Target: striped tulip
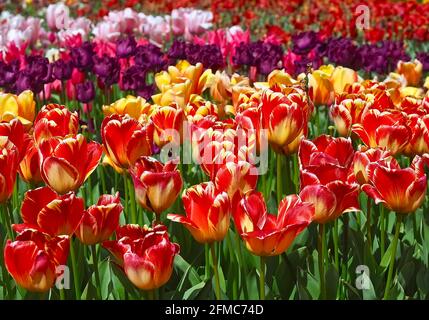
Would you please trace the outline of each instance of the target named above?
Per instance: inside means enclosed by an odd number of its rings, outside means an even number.
[[[135,225],[127,225],[119,227],[116,233],[116,241],[104,241],[103,246],[113,254],[129,279],[137,288],[144,290],[152,290],[158,288],[167,283],[171,276],[173,269],[173,264],[175,256],[179,253],[180,249],[179,245],[170,241],[166,227],[162,225],[157,225],[152,228],[142,227]]]
[[[52,145],[53,148],[48,152],[41,148],[40,156],[41,166],[41,174],[43,179],[47,185],[60,194],[64,194],[70,191],[74,191],[78,189],[98,166],[102,153],[102,147],[97,143],[92,141],[88,143],[83,135],[79,134],[75,137],[70,137],[63,140],[56,140],[57,142]]]
[[[215,186],[213,182],[206,182],[192,187],[184,191],[182,198],[184,206],[186,212],[186,216],[175,214],[168,214],[167,218],[173,221],[181,223],[188,229],[196,241],[200,243],[211,243],[223,240],[229,228],[231,210],[230,201],[227,193],[216,190]]]
[[[19,153],[16,147],[8,138],[4,136],[0,136],[0,204],[6,202],[11,196],[13,192],[14,187],[19,163]]]
[[[252,191],[244,196],[235,207],[233,215],[235,224],[239,233],[246,244],[247,249],[254,254],[260,256],[274,256],[279,255],[286,251],[298,234],[302,232],[311,222],[314,214],[314,208],[312,204],[303,202],[297,195],[290,195],[281,201],[277,215],[268,213],[264,199],[260,192]]]
[[[136,163],[134,167],[129,170],[133,179],[136,192],[136,198],[139,204],[144,208],[153,212],[157,215],[157,220],[159,220],[159,216],[175,202],[181,190],[183,183],[180,173],[177,169],[177,164],[171,161],[164,164],[153,158],[149,157],[141,157]]]

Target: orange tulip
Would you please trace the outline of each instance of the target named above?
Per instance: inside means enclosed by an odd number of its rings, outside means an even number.
[[[179,108],[175,108],[170,106],[164,106],[166,107],[161,107],[154,111],[150,118],[154,126],[154,130],[153,141],[158,147],[162,147],[166,144],[171,142],[178,145],[180,141],[182,134],[183,121],[185,120],[183,109]]]
[[[399,61],[397,65],[397,73],[398,73],[404,76],[407,82],[407,86],[418,86],[422,77],[423,67],[422,63],[418,60],[416,59],[413,61],[406,62],[402,61]]]

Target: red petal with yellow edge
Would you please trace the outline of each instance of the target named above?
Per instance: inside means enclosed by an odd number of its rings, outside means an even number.
[[[46,232],[51,235],[71,235],[75,232],[83,217],[84,209],[83,198],[77,198],[72,192],[49,203],[46,207],[42,209],[38,216],[38,225]]]
[[[24,223],[37,225],[37,217],[40,211],[49,203],[58,197],[57,194],[48,187],[43,187],[27,191],[24,196],[23,203],[21,209],[21,215]]]

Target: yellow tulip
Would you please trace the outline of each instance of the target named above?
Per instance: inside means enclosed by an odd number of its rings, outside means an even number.
[[[9,93],[5,94],[0,92],[0,122],[8,122],[15,118],[19,119],[24,126],[28,129],[31,127],[35,117],[35,102],[33,98],[33,94],[30,90],[26,90],[17,96]]]
[[[312,74],[309,74],[309,83],[310,91],[312,94],[312,100],[315,105],[328,105],[332,103],[334,98],[334,89],[331,80],[330,74],[323,71],[319,69],[312,72]]]
[[[348,85],[358,82],[358,76],[357,72],[352,69],[339,66],[333,70],[333,71],[331,75],[331,79],[335,93],[340,94],[344,91],[345,86]]]
[[[137,120],[142,120],[153,113],[155,107],[148,103],[147,103],[145,99],[141,97],[135,97],[129,94],[128,96],[120,99],[109,105],[102,106],[104,115],[107,117],[113,114],[125,115],[127,114],[131,117]]]

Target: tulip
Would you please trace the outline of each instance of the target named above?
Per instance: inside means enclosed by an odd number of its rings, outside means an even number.
[[[286,146],[297,138],[306,124],[306,115],[301,107],[296,103],[283,94],[269,90],[267,90],[262,93],[261,99],[262,121],[264,128],[268,129],[268,140],[276,152],[282,152],[282,148]]]
[[[398,62],[397,67],[397,73],[398,73],[404,76],[407,82],[407,86],[418,86],[422,77],[423,67],[422,63],[418,60],[416,59],[413,61],[408,62],[400,61]]]
[[[203,66],[200,62],[194,66],[182,59],[176,66],[169,66],[167,71],[163,71],[155,75],[155,82],[161,93],[153,96],[152,98],[155,103],[162,106],[167,106],[176,103],[180,107],[184,107],[189,100],[191,94],[201,94],[210,83],[209,79],[213,76],[210,69],[203,72]]]
[[[32,184],[40,184],[43,180],[41,176],[40,167],[40,162],[39,151],[34,141],[31,139],[28,147],[23,159],[22,160],[19,165],[19,173],[22,179],[26,182]]]
[[[249,163],[245,161],[239,161],[237,162],[228,162],[221,167],[216,173],[215,184],[216,188],[220,191],[225,191],[228,195],[231,201],[237,193],[243,195],[247,192],[256,188],[258,177],[258,172],[256,168]]]
[[[9,122],[0,122],[0,136],[4,137],[14,144],[17,149],[19,157],[19,161],[22,160],[30,143],[31,139],[29,134],[25,132],[25,129],[22,123],[18,119],[14,119]]]
[[[429,152],[429,115],[425,114],[425,115],[420,116],[416,114],[413,114],[408,117],[409,121],[408,124],[411,130],[411,136],[409,142],[404,151],[405,154],[410,155],[422,155]]]
[[[19,161],[19,155],[18,151],[16,147],[8,138],[4,136],[0,136],[0,204],[6,202],[12,195],[16,179],[16,174],[18,169]]]
[[[337,66],[333,71],[331,77],[331,82],[332,82],[335,93],[339,94],[343,93],[346,86],[359,82],[358,76],[357,72],[349,68],[341,67],[343,66]]]
[[[175,164],[171,161],[167,162],[165,165],[153,158],[149,157],[141,157],[136,163],[134,167],[129,170],[133,179],[138,203],[145,209],[155,213],[158,221],[161,213],[170,207],[176,200],[181,190],[183,183],[180,173],[177,169],[177,164]]]
[[[402,114],[389,112],[388,111],[382,112],[372,108],[362,115],[361,122],[353,125],[352,130],[362,141],[367,146],[371,148],[375,148],[377,147],[385,149],[389,151],[394,155],[402,152],[409,141],[411,133],[410,128],[404,123]]]
[[[166,106],[159,108],[153,112],[150,118],[152,120],[154,127],[154,142],[158,147],[162,147],[168,143],[173,143],[179,145],[182,134],[182,130],[184,118],[184,114],[183,109]]]
[[[92,141],[88,143],[83,135],[80,134],[75,137],[66,138],[58,143],[51,152],[46,153],[42,150],[40,155],[41,167],[41,171],[42,177],[46,184],[58,193],[63,194],[78,189],[97,167],[102,155],[102,147],[97,143]]]
[[[314,214],[314,209],[313,205],[302,201],[297,195],[290,195],[281,201],[277,215],[267,213],[266,205],[261,193],[254,191],[250,191],[239,202],[233,214],[235,224],[242,239],[245,241],[247,249],[254,254],[260,256],[274,256],[279,255],[286,251],[298,234],[302,232],[311,222]]]
[[[86,81],[82,83],[76,84],[75,88],[76,90],[76,100],[82,103],[88,103],[92,101],[95,97],[95,90],[93,82],[89,80]]]
[[[78,198],[75,194],[71,192],[62,196],[58,195],[48,187],[43,187],[32,190],[26,192],[23,201],[21,212],[23,223],[13,225],[13,229],[17,232],[21,232],[26,229],[35,229],[53,236],[64,235],[71,235],[75,232],[82,220],[84,212],[84,203],[82,198]]]
[[[18,95],[0,93],[0,122],[8,122],[17,117],[23,125],[28,129],[30,128],[35,117],[35,102],[33,97],[33,93],[29,90],[27,90],[22,92]]]
[[[134,55],[137,44],[135,39],[133,36],[129,36],[125,38],[118,40],[116,44],[116,53],[119,59],[120,58],[128,58],[133,55]]]
[[[364,184],[369,183],[368,170],[368,164],[382,161],[387,166],[398,166],[396,159],[391,156],[390,152],[379,149],[367,149],[367,151],[363,147],[361,151],[356,151],[353,161],[353,170],[356,180],[360,185]]]
[[[69,111],[66,106],[55,104],[49,104],[42,107],[36,118],[34,126],[34,136],[37,143],[39,143],[44,140],[54,137],[62,138],[77,135],[79,128],[79,118],[77,113]]]
[[[52,237],[39,231],[33,230],[26,230],[17,236],[15,241],[8,240],[4,250],[4,259],[5,265],[8,271],[17,283],[26,290],[34,292],[45,292],[52,288],[55,283],[57,275],[57,267],[66,264],[70,245],[68,236],[60,236]]]
[[[114,195],[101,195],[96,205],[89,207],[83,214],[83,218],[76,232],[76,236],[80,239],[81,242],[87,245],[91,245],[108,240],[113,233],[119,226],[119,218],[123,208],[120,202],[119,192]]]
[[[113,254],[129,279],[137,288],[144,290],[152,290],[158,288],[167,283],[172,274],[174,258],[179,253],[180,249],[179,245],[175,243],[171,243],[165,226],[161,225],[157,225],[152,228],[142,227],[135,225],[126,225],[120,227],[116,232],[116,241],[104,241],[103,246]]]
[[[115,114],[104,119],[101,128],[101,135],[103,143],[103,147],[107,157],[111,163],[120,168],[127,169],[135,164],[138,158],[142,156],[148,156],[152,154],[151,139],[153,127],[149,126],[143,127],[138,121],[133,119],[128,116],[120,116]]]
[[[140,97],[135,97],[130,95],[116,101],[110,105],[103,106],[103,112],[106,118],[113,114],[124,115],[128,115],[132,118],[142,123],[146,121],[145,117],[149,116],[153,112],[154,106],[148,103],[144,98]]]
[[[304,201],[313,204],[315,209],[315,212],[313,220],[318,223],[323,224],[334,220],[344,213],[356,211],[359,211],[358,195],[359,189],[358,185],[340,181],[334,181],[324,185],[318,184],[314,184],[306,186],[302,189],[299,195],[303,202]]]
[[[310,96],[312,100],[315,105],[330,105],[334,98],[334,89],[333,85],[331,81],[331,75],[328,70],[320,69],[314,71],[309,76],[309,84]]]
[[[397,213],[404,214],[412,213],[421,206],[424,200],[427,187],[427,183],[426,176],[422,167],[421,158],[417,155],[413,161],[412,166],[403,169],[396,165],[389,167],[382,163],[378,162],[369,164],[368,169],[369,183],[362,186],[362,190],[370,197],[374,199],[376,204],[381,203],[388,209]]]
[[[340,102],[335,104],[331,106],[330,110],[330,114],[333,121],[338,132],[342,136],[348,136],[350,133],[353,124],[358,123],[361,121],[362,114],[364,114],[366,110],[370,108],[371,104],[369,101],[364,100],[360,98],[354,99],[345,99]]]
[[[206,182],[189,188],[183,192],[182,198],[184,206],[186,212],[186,216],[175,214],[168,214],[167,218],[173,221],[181,223],[188,229],[196,241],[200,243],[210,243],[223,240],[229,228],[231,207],[227,192],[217,191],[213,182]]]

